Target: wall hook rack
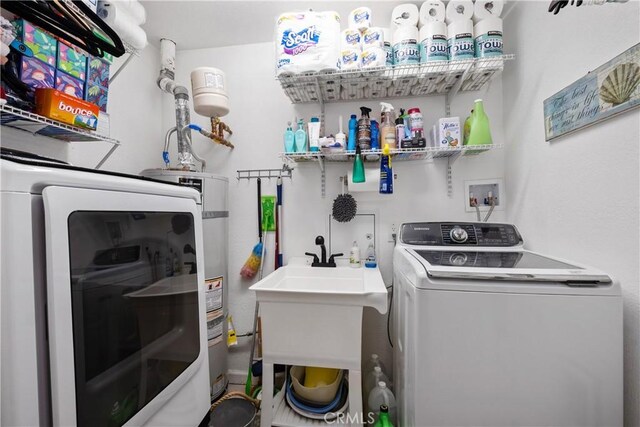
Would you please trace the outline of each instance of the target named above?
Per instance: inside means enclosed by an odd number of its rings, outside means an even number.
[[[287,178],[292,179],[293,168],[284,163],[281,169],[257,169],[237,170],[237,180],[245,179],[249,180],[253,179],[264,178],[268,179],[275,178]]]

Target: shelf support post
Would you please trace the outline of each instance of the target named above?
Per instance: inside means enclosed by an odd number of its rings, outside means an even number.
[[[318,160],[318,164],[320,168],[321,172],[321,197],[324,199],[326,196],[326,171],[324,158],[319,158]]]
[[[462,153],[459,152],[447,157],[447,167],[446,171],[447,185],[447,194],[448,198],[453,198],[453,175],[452,168],[453,164]]]
[[[100,161],[96,166],[95,169],[100,169],[101,167],[106,161],[113,153],[119,146],[121,144],[113,144],[111,148],[110,149]]]
[[[447,92],[445,102],[445,113],[447,117],[451,117],[451,103],[454,97],[456,96],[465,80],[467,79],[470,73],[474,63],[470,63],[465,69],[461,76],[456,82],[449,92]]]

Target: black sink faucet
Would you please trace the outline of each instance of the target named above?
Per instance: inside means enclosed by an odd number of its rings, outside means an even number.
[[[315,244],[320,246],[321,248],[321,263],[324,264],[327,262],[326,255],[326,248],[324,242],[324,237],[322,236],[317,236],[315,240]]]
[[[332,254],[327,262],[326,255],[326,249],[323,236],[317,236],[315,240],[315,244],[321,246],[321,261],[316,254],[307,252],[305,254],[314,258],[312,263],[312,267],[336,267],[335,257],[343,256],[344,253]]]

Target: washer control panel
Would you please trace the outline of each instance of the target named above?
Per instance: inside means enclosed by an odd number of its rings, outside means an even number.
[[[405,244],[431,246],[472,246],[495,247],[508,247],[521,245],[524,241],[514,225],[508,224],[466,223],[442,222],[424,222],[420,223],[407,223],[402,225],[400,232],[400,241]]]

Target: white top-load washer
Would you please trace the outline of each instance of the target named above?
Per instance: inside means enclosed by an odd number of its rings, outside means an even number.
[[[399,426],[623,426],[623,325],[621,287],[605,273],[589,267],[525,250],[518,230],[510,224],[424,222],[403,224],[394,254],[394,297],[393,306],[394,382],[399,404]]]

